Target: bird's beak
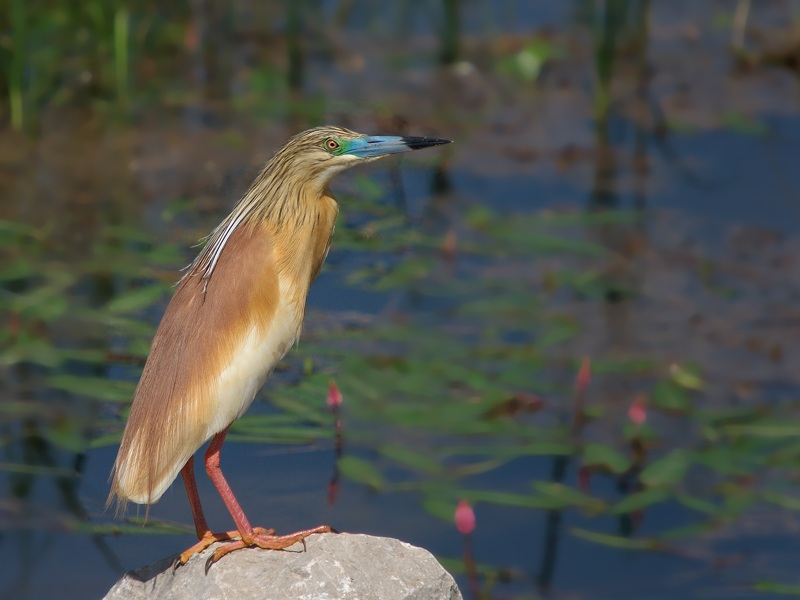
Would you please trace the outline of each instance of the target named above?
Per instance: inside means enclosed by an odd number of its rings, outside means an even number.
[[[375,158],[390,154],[405,152],[422,148],[450,143],[450,140],[428,137],[388,136],[366,136],[359,138],[353,139],[344,154],[350,154],[362,158]]]

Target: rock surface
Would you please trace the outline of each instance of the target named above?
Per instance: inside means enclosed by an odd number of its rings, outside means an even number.
[[[111,588],[104,600],[141,600],[145,599],[194,600],[215,599],[258,600],[379,600],[461,600],[462,596],[453,578],[428,551],[394,539],[352,534],[320,534],[307,537],[305,552],[301,543],[283,551],[248,549],[238,550],[222,558],[205,572],[206,561],[216,545],[189,560],[187,564],[173,572],[172,557],[129,572]]]

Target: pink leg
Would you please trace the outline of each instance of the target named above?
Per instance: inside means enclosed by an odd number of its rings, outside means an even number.
[[[238,539],[240,535],[238,530],[219,533],[213,533],[208,526],[206,521],[197,489],[193,465],[194,460],[192,456],[180,471],[184,482],[199,542],[186,550],[179,556],[175,563],[175,567],[185,564],[191,556],[202,551],[217,541],[227,541]],[[274,534],[274,530],[269,531],[262,528],[257,528],[253,531],[262,534]]]
[[[317,533],[332,532],[330,526],[321,526],[311,529],[299,531],[292,534],[280,536],[274,535],[274,530],[266,531],[261,528],[253,528],[244,513],[222,473],[220,466],[220,451],[228,430],[227,427],[213,438],[205,454],[206,471],[219,492],[235,523],[239,534],[237,539],[217,549],[209,561],[214,562],[229,552],[242,548],[255,546],[266,549],[284,549],[312,534]]]
[[[205,454],[205,462],[206,472],[214,484],[223,500],[231,515],[238,530],[243,534],[252,533],[252,528],[249,522],[222,473],[220,466],[220,452],[229,428],[229,427],[214,436]]]
[[[198,539],[202,539],[210,530],[207,524],[202,507],[196,485],[193,465],[194,461],[194,457],[190,457],[187,462],[181,470],[183,481],[186,489]]]

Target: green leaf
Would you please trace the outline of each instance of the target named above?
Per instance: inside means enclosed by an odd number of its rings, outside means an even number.
[[[720,473],[728,475],[747,475],[753,472],[753,470],[759,467],[761,462],[758,456],[751,452],[738,451],[725,445],[721,445],[716,447],[712,447],[700,452],[695,453],[694,458],[695,462],[702,464]]]
[[[116,535],[123,534],[146,535],[170,535],[194,533],[194,528],[186,525],[155,520],[151,516],[146,520],[133,517],[125,523],[98,523],[73,520],[64,524],[71,530],[89,535]]]
[[[336,461],[341,475],[353,481],[370,487],[377,490],[384,486],[384,481],[381,472],[371,463],[365,460],[355,456],[345,456]]]
[[[545,39],[534,39],[513,55],[505,58],[500,64],[501,70],[505,70],[529,82],[535,81],[539,76],[544,65],[556,57],[564,56],[565,52],[561,47],[555,46]]]
[[[532,215],[523,215],[515,216],[515,222],[521,227],[527,227],[534,229],[552,230],[558,227],[573,226],[582,227],[604,225],[616,225],[635,224],[639,218],[633,210],[619,209],[621,210],[607,210],[591,212],[580,211],[570,212],[552,212],[548,211],[536,213]]]
[[[712,502],[684,493],[678,493],[676,496],[677,500],[682,504],[693,510],[710,515],[716,515],[719,511],[719,507]]]
[[[3,261],[3,265],[0,269],[0,282],[21,279],[35,275],[39,272],[34,265],[25,259],[19,258],[20,259],[10,260],[6,259]]]
[[[69,348],[59,348],[59,354],[63,360],[69,360],[97,365],[105,365],[108,361],[108,357],[106,351],[99,348],[91,349]]]
[[[433,262],[429,259],[422,259],[418,258],[413,260],[409,259],[399,264],[383,277],[373,284],[376,290],[385,290],[400,287],[406,287],[426,277],[432,268]]]
[[[509,492],[500,492],[485,490],[467,490],[462,489],[454,491],[455,497],[465,499],[473,503],[482,502],[501,505],[544,509],[556,508],[558,503],[552,499],[540,496],[518,494]]]
[[[766,580],[761,580],[752,585],[755,591],[764,592],[780,595],[800,596],[800,584],[788,583],[783,583]]]
[[[670,368],[670,375],[673,381],[678,385],[686,389],[695,390],[702,390],[705,388],[705,384],[697,371],[689,367],[684,367],[674,363]]]
[[[333,434],[332,424],[326,427],[308,423],[298,419],[294,414],[247,414],[233,423],[231,431],[233,439],[242,442],[294,444],[301,443],[309,443],[321,438],[330,438]]]
[[[758,495],[754,490],[735,483],[730,483],[722,488],[725,493],[724,500],[716,515],[731,519],[739,518],[738,517],[755,504],[758,499]]]
[[[640,476],[641,481],[648,487],[663,486],[674,486],[683,480],[684,476],[692,461],[692,456],[689,451],[682,449],[677,449],[648,465],[642,472]]]
[[[651,394],[650,400],[653,405],[667,410],[678,411],[686,411],[690,406],[690,399],[685,389],[671,380],[662,380],[657,383]]]
[[[332,425],[332,418],[330,412],[325,409],[325,400],[327,392],[327,382],[329,378],[325,375],[324,382],[322,377],[318,377],[312,382],[304,383],[302,387],[290,388],[282,388],[269,396],[270,403],[292,417],[297,421],[304,421],[317,424],[323,427]],[[317,398],[317,403],[308,400],[311,398]],[[348,395],[348,402],[352,396]]]
[[[713,518],[709,520],[697,523],[693,523],[683,526],[671,529],[660,534],[658,537],[661,540],[667,541],[685,539],[696,539],[714,530],[719,528],[719,521]]]
[[[122,430],[97,436],[90,441],[89,447],[93,449],[119,444],[122,434]]]
[[[576,528],[571,528],[570,533],[574,536],[607,546],[624,549],[653,550],[659,549],[663,546],[659,541],[651,539],[634,539]]]
[[[439,496],[434,496],[428,495],[424,497],[422,505],[425,510],[434,517],[446,522],[451,522],[454,520],[455,510],[455,504],[452,499]]]
[[[113,314],[122,314],[134,312],[141,310],[154,304],[166,296],[172,288],[172,286],[164,283],[156,283],[129,291],[118,295],[106,305],[106,309]]]
[[[0,219],[0,234],[11,234],[15,236],[35,238],[40,236],[40,232],[33,226],[14,221],[4,220]]]
[[[497,218],[493,211],[484,204],[477,204],[469,209],[464,216],[465,222],[471,227],[477,229],[483,229],[495,223]]]
[[[536,340],[537,344],[540,348],[546,348],[573,339],[580,331],[579,323],[570,318],[562,318],[549,319],[545,332]]]
[[[508,570],[487,564],[478,562],[474,564],[475,571],[486,581],[494,581],[501,580],[508,577]],[[463,575],[467,573],[467,569],[463,558],[456,559],[436,556],[440,563],[449,573],[454,574]]]
[[[620,374],[645,374],[654,370],[657,364],[654,360],[646,357],[619,357],[611,359],[592,359],[591,369],[593,374],[619,373]]]
[[[120,225],[106,225],[103,230],[103,234],[115,240],[121,240],[148,244],[153,242],[153,238],[149,231],[139,227]]]
[[[627,458],[614,448],[604,445],[596,443],[588,443],[583,451],[582,460],[584,466],[591,467],[603,467],[614,473],[619,474],[627,471],[630,467],[630,459]]]
[[[20,418],[32,415],[36,415],[43,416],[50,413],[51,409],[46,404],[28,400],[12,400],[4,398],[0,404],[0,415],[8,415],[14,418]]]
[[[534,489],[543,496],[553,501],[553,508],[557,508],[573,506],[596,510],[602,510],[606,504],[603,501],[588,495],[574,488],[560,483],[538,481],[533,484]]]
[[[768,502],[790,510],[800,510],[800,497],[781,494],[782,493],[767,490],[767,491],[762,492],[762,498]]]
[[[47,382],[50,387],[77,395],[113,402],[127,403],[132,400],[136,386],[135,382],[108,379],[100,377],[85,377],[61,374],[48,377]]]
[[[723,125],[735,132],[740,134],[758,136],[766,135],[769,131],[766,125],[755,118],[737,111],[728,111],[722,115],[721,120]]]
[[[624,514],[643,509],[649,506],[663,501],[671,497],[669,490],[662,488],[649,488],[626,496],[623,500],[612,506],[610,512],[613,514]]]
[[[722,427],[723,431],[731,435],[741,435],[757,437],[774,438],[795,437],[800,436],[800,422],[785,419],[783,420],[766,420],[749,424],[737,424],[727,425]]]
[[[13,365],[26,362],[52,368],[61,365],[61,357],[58,351],[51,344],[44,340],[38,339],[21,339],[0,354],[0,367]]]
[[[89,445],[89,441],[86,432],[87,428],[76,421],[72,420],[62,420],[60,419],[44,431],[44,437],[54,444],[75,453],[79,453],[85,451]]]
[[[388,458],[401,465],[410,469],[434,475],[441,474],[444,470],[441,464],[435,460],[428,454],[419,453],[404,446],[394,444],[387,444],[379,447],[378,451]]]
[[[41,476],[53,476],[57,477],[74,476],[78,475],[74,470],[60,467],[48,467],[44,466],[13,463],[0,462],[0,472],[4,471],[23,474]]]
[[[497,458],[513,458],[525,456],[571,456],[575,450],[574,446],[567,442],[547,441],[543,441],[526,444],[510,444],[506,445],[490,444],[446,447],[439,452],[443,456],[471,456],[478,455]]]

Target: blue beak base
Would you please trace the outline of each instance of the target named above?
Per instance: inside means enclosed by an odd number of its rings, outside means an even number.
[[[364,158],[374,158],[386,155],[410,151],[443,144],[451,143],[451,140],[429,137],[387,136],[367,136],[351,140],[349,147],[345,153]]]

